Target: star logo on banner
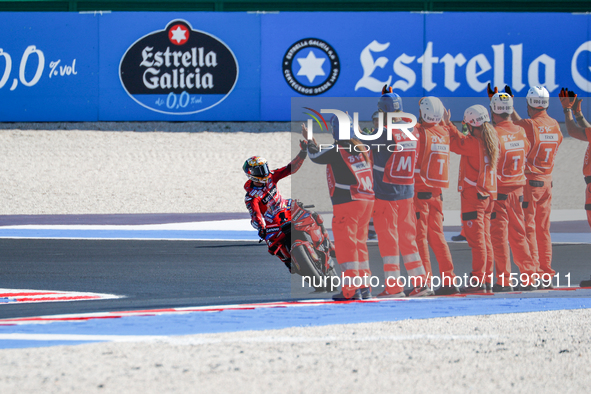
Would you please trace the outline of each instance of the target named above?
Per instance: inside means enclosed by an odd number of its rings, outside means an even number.
[[[174,26],[169,30],[169,40],[174,44],[179,46],[185,44],[188,40],[189,36],[189,32],[187,28],[184,26],[179,24]]]
[[[299,76],[303,75],[308,78],[309,83],[313,83],[314,79],[318,76],[324,76],[326,75],[322,68],[322,66],[326,59],[322,58],[316,58],[312,50],[310,50],[306,58],[302,58],[296,59],[301,67],[297,74]]]

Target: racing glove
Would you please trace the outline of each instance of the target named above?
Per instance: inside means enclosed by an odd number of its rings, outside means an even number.
[[[308,149],[308,141],[304,140],[300,140],[300,151],[297,155],[303,159],[304,159],[307,157]]]
[[[302,151],[306,151],[307,153],[308,145],[308,141],[306,140],[300,140],[300,147]]]
[[[264,228],[262,228],[258,230],[258,234],[259,238],[264,239],[265,239],[266,233],[266,229]]]

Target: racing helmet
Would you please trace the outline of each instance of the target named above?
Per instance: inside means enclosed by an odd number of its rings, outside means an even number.
[[[334,139],[338,141],[339,139],[339,121],[337,115],[333,115],[331,119],[330,118],[330,123],[332,130],[332,135]],[[347,114],[348,118],[349,118],[350,130],[349,135],[351,136],[352,135],[353,125],[353,121],[350,115]]]
[[[534,86],[529,89],[526,97],[528,105],[533,108],[540,109],[544,109],[548,108],[550,98],[548,90],[542,86]]]
[[[512,114],[514,110],[513,105],[513,98],[508,94],[504,92],[499,92],[494,94],[491,98],[490,105],[491,111],[496,114]]]
[[[386,113],[391,112],[397,112],[403,110],[401,97],[395,93],[384,93],[380,98],[378,104],[378,109],[381,111]]]
[[[259,156],[253,156],[248,159],[244,162],[243,169],[246,175],[251,181],[261,183],[267,183],[270,176],[270,172],[268,167],[267,160]]]
[[[428,97],[423,97],[419,102],[419,106],[421,114],[421,118],[428,123],[434,123],[436,124],[440,122],[443,116],[444,112],[444,107],[440,99],[436,97],[430,96]]]
[[[484,106],[480,105],[473,105],[465,110],[464,117],[463,119],[464,123],[469,124],[474,127],[479,127],[486,122],[490,122],[490,119],[488,111]]]

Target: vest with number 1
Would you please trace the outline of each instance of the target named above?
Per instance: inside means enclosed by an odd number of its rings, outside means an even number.
[[[524,129],[508,121],[504,121],[494,126],[499,138],[501,147],[499,162],[497,168],[498,186],[524,186],[526,181],[525,172],[526,157],[530,149],[530,144],[526,136]]]
[[[528,154],[526,168],[528,172],[535,174],[551,174],[554,166],[554,161],[558,148],[562,141],[563,137],[557,121],[547,116],[539,116],[532,118],[533,122],[532,126],[534,129],[534,142],[531,150]]]
[[[437,188],[449,188],[449,170],[450,148],[450,141],[449,132],[442,126],[435,126],[430,128],[423,128],[425,135],[425,145],[423,148],[422,162],[420,166],[420,175],[423,181],[427,186]]]
[[[366,162],[362,154],[353,154],[340,148],[339,152],[344,162],[355,177],[357,182],[353,185],[344,185],[336,183],[331,164],[327,165],[327,179],[331,197],[334,193],[335,188],[348,189],[352,200],[374,200],[373,181],[373,173],[371,164]]]

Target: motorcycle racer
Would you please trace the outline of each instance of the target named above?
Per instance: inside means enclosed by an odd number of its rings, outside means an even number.
[[[298,171],[307,156],[307,144],[305,140],[299,145],[302,149],[298,154],[288,165],[272,171],[269,170],[267,160],[259,156],[253,156],[246,160],[243,166],[243,170],[249,179],[244,186],[246,192],[245,199],[246,206],[251,216],[251,223],[254,228],[258,230],[259,237],[264,238],[266,225],[267,223],[280,222],[284,219],[274,216],[283,208],[290,205],[290,200],[284,199],[277,188],[277,182],[282,179]]]

